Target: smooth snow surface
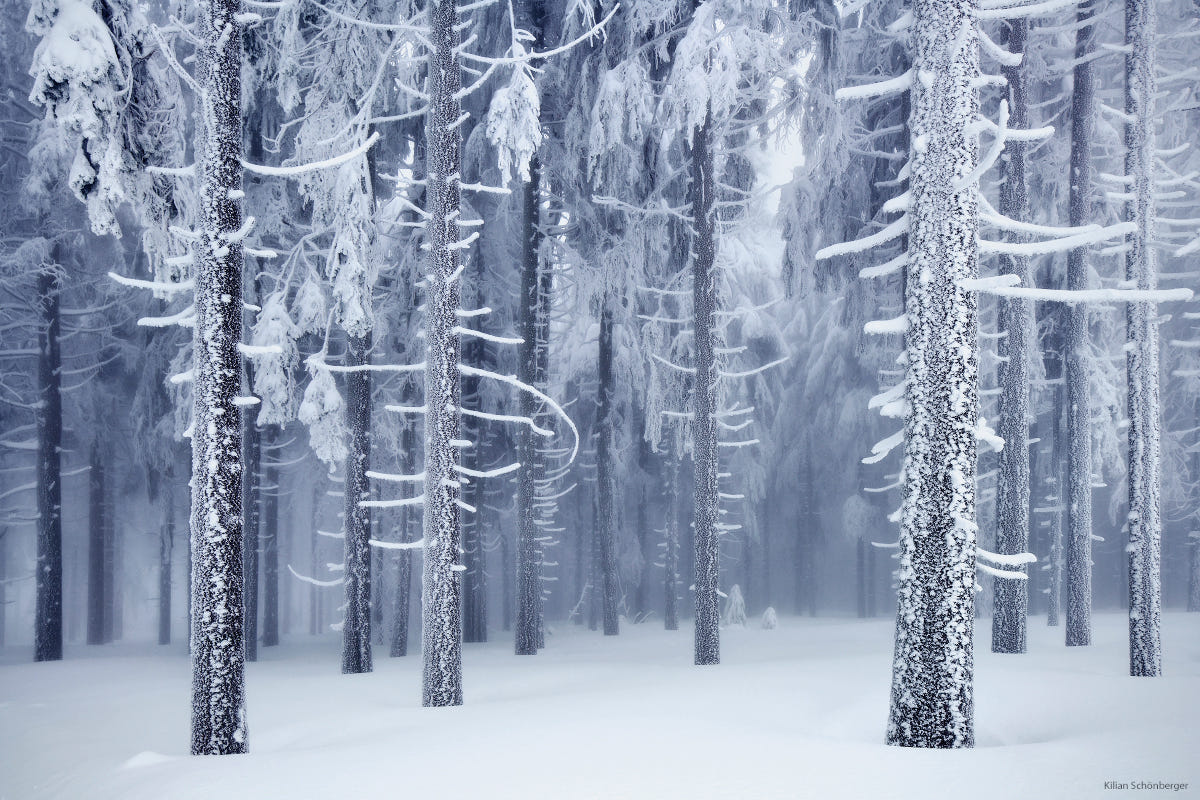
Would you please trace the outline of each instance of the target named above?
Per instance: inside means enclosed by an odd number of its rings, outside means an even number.
[[[1043,798],[1200,797],[1200,762],[1196,758],[1200,713],[1200,614],[1167,613],[1163,618],[1164,677],[1129,678],[1125,614],[1097,614],[1094,646],[1067,649],[1060,628],[1048,629],[1041,618],[1030,618],[1028,655],[993,655],[984,635],[976,652],[976,749],[953,751],[912,750],[884,746],[894,625],[889,618],[864,621],[780,617],[777,630],[738,626],[724,630],[721,666],[693,667],[690,624],[667,633],[657,624],[623,625],[617,638],[559,625],[547,638],[547,648],[535,657],[513,657],[511,638],[494,630],[492,643],[464,647],[464,707],[421,708],[421,657],[376,658],[374,674],[340,675],[340,636],[294,637],[246,667],[250,755],[188,757],[189,662],[179,646],[68,646],[64,662],[32,664],[26,648],[6,648],[0,657],[0,798],[274,800],[397,798],[653,798],[756,800],[760,798],[972,798]],[[1186,791],[1105,791],[1105,781],[1188,782]],[[536,747],[534,770],[518,748]]]

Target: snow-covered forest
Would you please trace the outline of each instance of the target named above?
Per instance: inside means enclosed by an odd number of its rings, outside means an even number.
[[[1200,792],[1200,304],[1193,298],[1200,262],[1200,0],[0,0],[0,798],[513,797],[1099,797],[1122,791]],[[965,749],[956,761],[912,749]]]

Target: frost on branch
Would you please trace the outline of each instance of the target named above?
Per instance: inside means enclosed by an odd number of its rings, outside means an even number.
[[[487,118],[486,131],[489,140],[497,149],[499,169],[505,184],[511,179],[514,167],[522,182],[530,181],[529,164],[542,142],[542,134],[540,124],[540,97],[528,65],[523,64],[514,70],[509,84],[497,90],[493,96]],[[524,47],[514,42],[514,57],[519,58],[525,55]]]
[[[300,334],[288,313],[283,295],[276,293],[266,298],[252,331],[251,343],[256,349],[252,356],[255,365],[253,390],[262,402],[258,415],[258,425],[285,424],[294,415],[294,373],[298,358],[295,339]]]
[[[347,455],[346,439],[348,434],[344,422],[344,401],[329,371],[310,361],[309,371],[312,376],[298,411],[298,419],[309,429],[310,445],[319,459],[331,466],[344,462]]]
[[[39,0],[31,7],[26,26],[29,32],[43,37],[35,52],[29,72],[33,79],[30,101],[47,107],[47,116],[81,140],[70,169],[69,185],[78,198],[87,204],[94,231],[98,234],[120,234],[114,211],[124,199],[120,176],[123,169],[122,141],[118,131],[119,116],[125,102],[122,72],[109,30],[91,7],[75,0]]]

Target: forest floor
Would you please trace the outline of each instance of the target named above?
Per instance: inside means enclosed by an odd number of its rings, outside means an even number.
[[[68,648],[65,662],[24,664],[25,649],[9,647],[0,656],[0,799],[61,798],[68,800],[321,800],[383,798],[570,799],[577,798],[816,798],[1043,798],[1200,797],[1200,614],[1168,613],[1163,624],[1167,676],[1157,679],[1128,678],[1124,614],[1097,614],[1093,647],[1066,649],[1061,632],[1033,618],[1027,656],[990,654],[987,621],[977,626],[976,687],[977,748],[967,751],[906,750],[882,745],[888,702],[892,621],[781,617],[779,629],[746,628],[723,631],[723,665],[704,669],[691,666],[691,630],[665,633],[658,622],[625,627],[615,640],[569,626],[558,630],[538,657],[514,657],[509,635],[493,631],[493,643],[465,647],[465,707],[448,709],[420,708],[420,657],[378,658],[374,674],[340,676],[340,636],[295,637],[247,667],[249,756],[189,758],[188,749],[189,667],[181,648],[131,644]],[[1188,784],[1182,791],[1137,789],[1137,781]],[[1105,788],[1112,780],[1132,788]]]

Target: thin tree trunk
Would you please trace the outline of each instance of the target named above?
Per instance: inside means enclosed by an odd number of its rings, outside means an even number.
[[[260,438],[265,464],[259,489],[262,499],[262,510],[258,535],[261,546],[262,640],[262,647],[277,646],[280,640],[279,613],[279,511],[281,490],[279,465],[281,458],[278,425],[268,425],[263,427]]]
[[[171,623],[172,561],[175,533],[175,505],[174,500],[173,471],[168,470],[163,483],[162,501],[164,512],[164,518],[160,536],[158,619],[158,645],[168,645],[171,640]]]
[[[1135,676],[1158,676],[1161,672],[1161,560],[1159,356],[1157,309],[1154,303],[1138,302],[1127,305],[1128,444],[1129,529],[1129,633],[1130,675]],[[1126,0],[1126,6],[1125,173],[1131,181],[1132,199],[1126,203],[1125,218],[1136,225],[1126,257],[1126,280],[1140,290],[1157,289],[1155,241],[1154,128],[1154,103],[1157,90],[1156,57],[1157,14],[1156,0]]]
[[[890,713],[886,741],[891,745],[944,748],[973,746],[973,646],[976,524],[975,491],[978,394],[977,296],[958,283],[978,276],[976,184],[962,182],[976,167],[978,143],[968,132],[978,114],[979,51],[975,42],[961,42],[961,31],[974,24],[975,0],[915,0],[913,7],[913,73],[930,78],[914,81],[911,92],[910,215],[906,293],[908,378],[905,423],[904,503],[901,516],[898,606]]]
[[[599,501],[599,478],[597,484],[595,495],[592,502],[592,511],[593,523],[591,529],[590,544],[588,603],[588,630],[595,631],[599,629],[601,613],[601,597],[602,565]],[[599,466],[597,462],[597,472],[599,475]]]
[[[536,654],[541,623],[539,611],[542,599],[542,548],[540,542],[538,494],[546,471],[545,458],[530,425],[521,425],[517,432],[518,459],[523,466],[518,480],[517,613],[515,632],[515,651],[518,656]],[[522,186],[522,265],[517,327],[522,341],[519,350],[517,370],[518,379],[532,387],[544,384],[545,319],[548,315],[548,298],[543,297],[541,246],[543,238],[540,215],[541,167],[539,156],[535,153],[529,163],[529,180]],[[521,24],[532,36],[530,47],[542,50],[544,6],[539,0],[528,0],[521,4]],[[524,391],[520,397],[520,416],[535,419],[542,411],[540,400]]]
[[[711,132],[712,116],[709,108],[703,124],[693,131],[690,159],[693,240],[692,247],[694,342],[694,367],[692,441],[695,487],[694,495],[695,589],[695,623],[694,664],[714,665],[720,662],[719,605],[719,532],[718,441],[716,423],[717,372],[715,359],[717,294],[715,262],[716,252],[714,203],[715,195],[715,159]]]
[[[1091,643],[1092,577],[1092,500],[1091,395],[1089,383],[1092,370],[1088,325],[1088,311],[1085,304],[1074,304],[1069,308],[1066,338],[1066,366],[1068,453],[1068,484],[1066,497],[1068,528],[1066,548],[1067,592],[1065,637],[1067,646],[1085,646]],[[1072,226],[1087,224],[1091,216],[1091,148],[1094,125],[1094,87],[1090,55],[1094,49],[1094,27],[1088,23],[1078,29],[1076,36],[1072,123],[1069,217]],[[1087,289],[1089,269],[1084,248],[1078,248],[1068,253],[1067,289]],[[1091,19],[1094,10],[1089,3],[1079,9],[1078,19],[1081,24]]]
[[[90,450],[89,487],[89,537],[88,562],[87,643],[92,645],[105,643],[104,617],[105,539],[104,531],[105,473],[98,442],[93,442]]]
[[[1003,335],[999,382],[1001,386],[998,433],[1005,443],[999,455],[996,544],[997,553],[1012,555],[1026,552],[1029,547],[1030,496],[1029,415],[1029,359],[1036,332],[1033,303],[1027,299],[1001,297],[999,301],[999,326]],[[1025,653],[1028,604],[1028,579],[994,578],[994,605],[992,621],[992,651],[999,653]],[[1010,219],[1026,222],[1030,217],[1026,177],[1025,143],[1017,138],[1006,143],[999,211]],[[1002,67],[1007,80],[1010,110],[1009,129],[1028,129],[1028,98],[1022,65]],[[1022,256],[1001,255],[1000,273],[1019,275],[1022,285],[1032,285],[1029,258]],[[1024,54],[1028,23],[1022,18],[1008,23],[1008,51]],[[1006,571],[1028,574],[1026,566],[1007,566]],[[1011,234],[1012,241],[1022,241],[1023,236]]]
[[[1200,527],[1197,523],[1197,518],[1200,513],[1200,509],[1193,509],[1191,528],[1187,535],[1186,550],[1189,559],[1187,612],[1200,612]],[[1196,487],[1200,481],[1200,450],[1193,449],[1190,459],[1190,478],[1192,486]],[[1193,404],[1195,423],[1200,426],[1200,397],[1196,397]],[[1193,489],[1193,498],[1197,489]],[[0,569],[0,578],[4,574]],[[4,545],[0,541],[0,549]]]
[[[426,230],[430,251],[425,318],[427,352],[425,373],[426,387],[423,602],[423,704],[430,707],[463,704],[461,650],[462,638],[458,562],[461,534],[457,445],[460,423],[460,347],[457,315],[460,302],[460,230],[457,219],[460,206],[460,135],[459,131],[461,72],[456,49],[459,43],[457,5],[451,0],[437,0],[427,7],[430,21],[429,106],[426,135],[428,147]]]
[[[371,554],[370,549],[371,521],[369,509],[361,504],[370,497],[366,474],[370,460],[371,389],[370,374],[364,369],[358,369],[346,375],[346,403],[347,425],[350,431],[350,446],[345,465],[344,494],[345,592],[345,619],[343,627],[342,673],[350,674],[372,671],[371,634]],[[370,363],[371,333],[360,336],[348,336],[347,361],[350,368],[364,368]]]
[[[6,582],[8,577],[7,562],[7,535],[9,530],[8,526],[0,526],[0,647],[4,647],[6,634],[7,599],[6,594]]]
[[[617,635],[619,631],[619,580],[617,569],[615,511],[616,480],[613,447],[616,408],[613,366],[613,323],[612,300],[606,294],[601,313],[598,348],[599,404],[596,424],[597,436],[596,453],[597,465],[598,526],[599,564],[602,587],[602,615],[604,635]]]
[[[42,267],[38,275],[37,290],[41,321],[38,337],[38,389],[36,486],[38,515],[36,549],[36,587],[34,653],[34,661],[62,660],[63,651],[62,522],[61,469],[62,421],[60,333],[60,287],[56,267]],[[59,249],[56,245],[53,258],[57,262]]]
[[[195,247],[196,278],[194,356],[192,551],[192,754],[237,754],[247,751],[244,681],[244,629],[241,498],[241,435],[239,413],[234,401],[240,390],[240,359],[236,348],[241,339],[243,253],[240,240],[234,235],[243,225],[238,198],[242,190],[240,81],[242,34],[240,0],[207,0],[199,5],[197,80],[203,92],[199,105],[197,153],[199,181],[199,239]]]
[[[258,641],[259,545],[261,485],[261,452],[260,429],[256,422],[259,406],[246,406],[243,412],[244,462],[242,479],[244,576],[245,628],[245,657],[248,662],[256,662]],[[254,384],[254,370],[252,361],[246,358],[245,367],[247,388],[252,389]],[[256,276],[252,283],[256,294],[249,302],[260,302],[262,297],[260,281]],[[253,141],[260,141],[262,137],[254,137]]]
[[[405,549],[397,551],[396,590],[392,636],[390,651],[390,657],[403,657],[407,655],[411,592],[412,549]],[[401,457],[400,466],[402,474],[412,474],[416,468],[415,450],[416,446],[415,427],[407,422],[402,430],[400,439]],[[401,507],[400,527],[401,541],[406,542],[412,541],[412,532],[415,513],[411,507]],[[402,490],[407,498],[411,493],[411,488],[406,484]]]
[[[679,528],[678,522],[679,512],[679,460],[672,454],[668,456],[669,465],[666,471],[667,493],[666,511],[664,521],[664,593],[665,597],[664,622],[666,630],[678,630],[679,626],[678,610]]]

